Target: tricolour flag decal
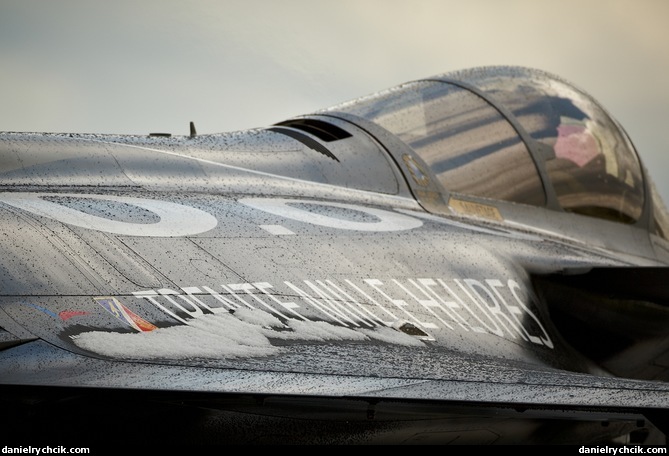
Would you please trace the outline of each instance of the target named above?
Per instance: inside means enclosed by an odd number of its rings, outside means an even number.
[[[157,326],[156,326],[137,315],[125,306],[117,299],[113,297],[99,297],[93,299],[101,306],[119,320],[129,325],[138,331],[143,332],[151,331],[157,329]]]

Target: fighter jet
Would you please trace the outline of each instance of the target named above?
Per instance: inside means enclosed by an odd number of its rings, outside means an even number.
[[[123,441],[124,445],[235,444],[666,444],[669,402],[669,215],[631,141],[614,117],[586,92],[556,75],[523,67],[483,67],[432,76],[262,128],[218,134],[167,134],[130,135],[5,132],[0,134],[0,398],[4,414],[2,444]]]

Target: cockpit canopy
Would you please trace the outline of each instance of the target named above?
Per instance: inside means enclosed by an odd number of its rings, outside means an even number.
[[[538,70],[514,67],[487,67],[446,74],[427,80],[408,83],[377,94],[334,107],[329,110],[352,115],[373,122],[398,137],[416,153],[446,192],[553,208],[632,224],[639,220],[644,209],[645,189],[642,168],[632,144],[620,126],[593,98],[559,78]]]

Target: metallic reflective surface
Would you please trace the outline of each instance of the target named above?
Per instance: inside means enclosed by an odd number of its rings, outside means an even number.
[[[156,414],[191,414],[194,423],[179,441],[201,438],[214,443],[536,443],[663,442],[669,394],[668,296],[659,284],[668,276],[669,247],[663,237],[666,210],[644,179],[633,149],[620,142],[612,150],[619,168],[584,192],[564,192],[548,154],[536,143],[545,141],[486,96],[487,86],[471,90],[472,74],[465,72],[462,83],[446,82],[458,74],[410,84],[260,130],[185,137],[0,133],[0,400],[15,415],[10,434],[27,436],[32,422],[54,423],[46,438],[72,425],[93,439],[101,433],[83,417],[93,414],[101,426],[126,417],[122,409],[141,403],[143,410],[132,424],[151,423],[146,432],[161,440],[169,435]],[[531,70],[491,68],[472,73],[494,81],[501,74],[519,87],[545,75]],[[625,138],[613,121],[597,125],[610,138]],[[558,155],[579,149],[575,138],[551,147]],[[629,286],[607,286],[626,279],[631,273]],[[609,202],[622,209],[612,218]],[[639,191],[618,193],[622,184]],[[599,210],[575,210],[595,203]]]

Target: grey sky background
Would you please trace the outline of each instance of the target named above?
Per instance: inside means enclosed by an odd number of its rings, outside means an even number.
[[[188,133],[188,121],[194,121],[199,133],[215,133],[264,126],[409,81],[445,72],[482,65],[521,65],[543,69],[566,78],[596,97],[627,130],[663,196],[669,202],[669,32],[669,1],[661,0],[290,0],[171,0],[119,1],[73,0],[0,0],[0,131],[19,131],[145,134],[151,132]]]

